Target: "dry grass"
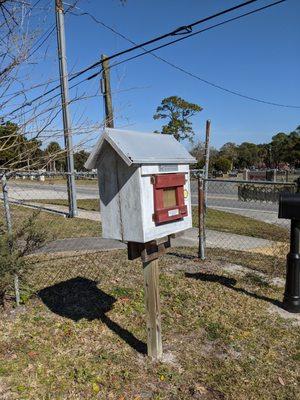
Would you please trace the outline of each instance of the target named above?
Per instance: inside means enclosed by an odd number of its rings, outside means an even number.
[[[36,258],[29,278],[31,287],[37,289],[37,296],[30,299],[22,309],[4,312],[0,321],[0,398],[5,399],[112,399],[121,400],[130,399],[183,400],[187,399],[278,400],[297,399],[300,395],[297,383],[297,362],[300,358],[299,339],[299,330],[289,322],[269,313],[270,304],[282,298],[282,290],[268,285],[263,285],[249,276],[229,276],[223,269],[224,263],[212,254],[207,262],[201,264],[193,259],[194,249],[172,249],[172,254],[162,257],[160,283],[161,290],[163,338],[166,362],[153,364],[144,356],[146,333],[144,316],[143,285],[140,261],[129,262],[124,251],[118,251],[69,256],[59,255]]]
[[[20,179],[16,180],[16,183],[20,183],[26,185],[26,184],[49,185],[53,185],[60,184],[67,185],[67,179],[66,179],[62,177],[58,178],[45,178],[45,181],[40,181],[37,179],[32,180],[28,179]],[[98,180],[96,179],[76,179],[76,185],[82,185],[86,186],[90,185],[95,186],[93,185],[98,185]]]

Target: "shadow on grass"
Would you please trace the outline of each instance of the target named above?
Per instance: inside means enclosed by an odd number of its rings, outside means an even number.
[[[97,282],[81,277],[77,277],[46,288],[39,291],[38,295],[47,307],[53,312],[63,317],[71,319],[76,322],[82,319],[86,319],[90,321],[97,319],[101,320],[104,324],[135,350],[143,354],[147,353],[146,344],[138,339],[131,333],[110,319],[106,313],[112,309],[113,305],[116,301],[116,298],[104,292],[97,287]]]
[[[198,272],[196,273],[185,273],[186,277],[198,280],[205,282],[209,282],[218,283],[222,285],[239,293],[241,293],[256,299],[265,301],[275,305],[278,307],[282,308],[282,303],[279,301],[265,296],[250,292],[243,288],[237,287],[235,286],[237,282],[236,279],[207,273]]]
[[[183,259],[192,260],[196,262],[202,262],[202,260],[198,258],[196,254],[194,255],[190,255],[182,253],[172,251],[168,251],[167,254],[171,256],[177,257]]]

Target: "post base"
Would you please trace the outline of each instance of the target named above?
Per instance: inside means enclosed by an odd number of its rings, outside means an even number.
[[[300,254],[295,252],[290,252],[287,257],[287,266],[286,281],[284,297],[283,302],[283,308],[288,311],[294,313],[300,313]]]
[[[293,313],[300,313],[300,298],[293,298],[286,296],[284,296],[283,304],[283,308],[287,311]]]

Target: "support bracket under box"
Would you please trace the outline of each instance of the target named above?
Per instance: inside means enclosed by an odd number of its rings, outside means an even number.
[[[143,262],[148,262],[154,260],[158,258],[165,253],[166,248],[170,248],[170,237],[165,237],[149,242],[145,243],[129,242],[127,243],[128,257],[129,260],[133,260],[139,258],[141,258]]]

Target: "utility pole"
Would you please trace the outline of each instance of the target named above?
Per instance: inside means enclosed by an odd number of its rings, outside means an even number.
[[[110,84],[110,71],[109,62],[106,55],[102,54],[101,58],[102,62],[103,73],[102,74],[103,83],[102,88],[102,93],[104,98],[105,108],[105,126],[110,128],[114,128],[113,108],[112,105],[111,85]]]
[[[212,121],[208,120],[206,122],[206,129],[205,148],[205,163],[204,178],[207,179],[208,179],[209,164],[210,152],[210,132],[211,122]]]
[[[203,185],[204,203],[202,213],[203,211],[202,222],[202,254],[201,259],[205,259],[206,239],[206,218],[207,204],[208,176],[209,171],[210,151],[210,141],[211,121],[207,119],[206,124],[206,128],[205,149],[205,163],[204,178]]]
[[[64,138],[66,154],[67,170],[67,185],[68,191],[69,213],[69,217],[74,218],[77,214],[77,208],[76,189],[75,180],[74,161],[72,137],[69,109],[69,93],[68,76],[66,54],[65,29],[64,26],[64,12],[62,0],[55,0],[56,18],[57,40],[58,49],[59,67],[60,77],[62,110],[64,131]]]

